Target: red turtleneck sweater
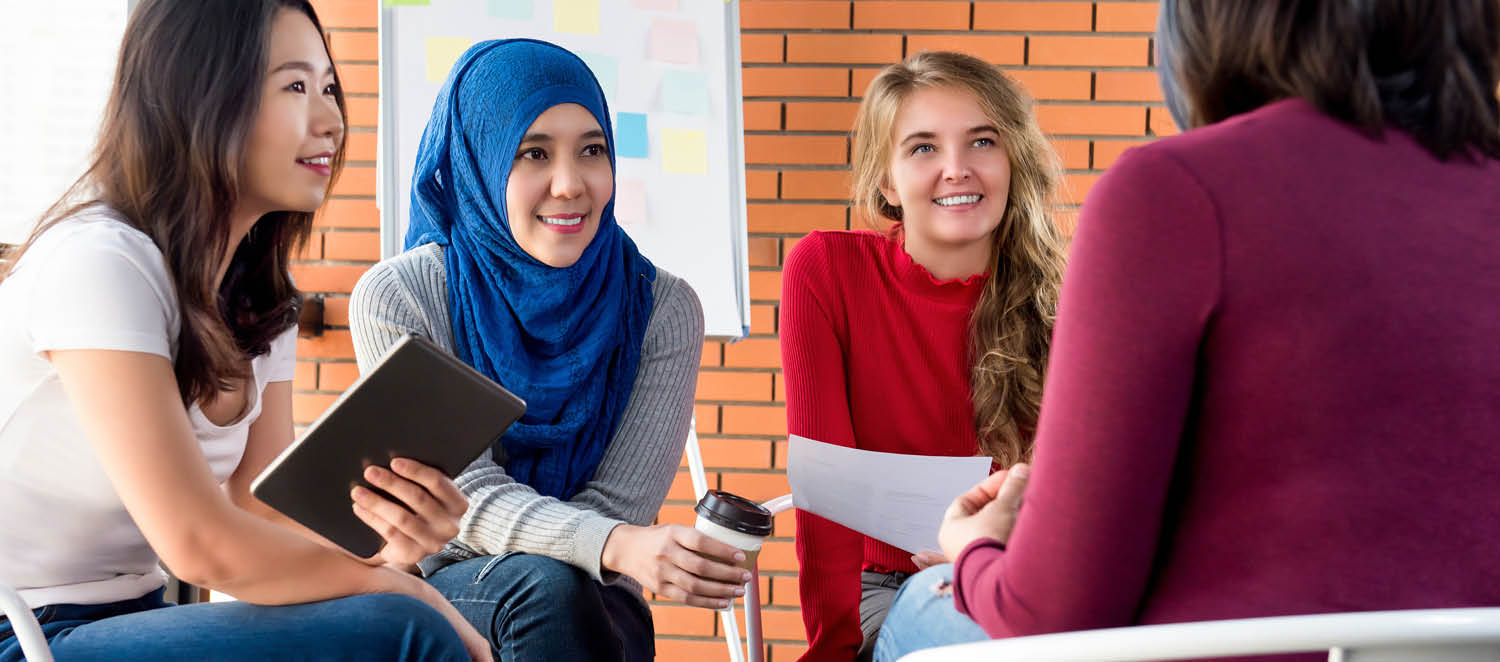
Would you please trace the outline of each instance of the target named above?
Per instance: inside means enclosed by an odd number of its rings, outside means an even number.
[[[973,456],[979,451],[970,396],[969,320],[986,280],[982,274],[963,281],[938,281],[908,256],[896,233],[814,232],[799,242],[784,264],[779,336],[787,384],[788,432],[820,441],[874,451],[924,455]],[[797,512],[800,599],[810,647],[803,661],[853,661],[862,640],[859,615],[861,570],[914,572],[910,554],[814,515]]]

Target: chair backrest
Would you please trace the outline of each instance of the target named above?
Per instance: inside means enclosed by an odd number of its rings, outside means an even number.
[[[952,662],[1006,660],[1033,662],[1138,662],[1289,653],[1328,650],[1330,662],[1392,662],[1398,660],[1420,662],[1500,660],[1500,608],[1453,609],[1382,611],[1259,618],[1118,628],[1022,637],[921,650],[901,658],[902,662]]]
[[[30,608],[15,590],[8,586],[0,583],[0,610],[7,618],[20,645],[22,656],[30,662],[54,662],[44,635]]]

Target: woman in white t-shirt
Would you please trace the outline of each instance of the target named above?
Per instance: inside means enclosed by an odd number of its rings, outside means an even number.
[[[137,7],[126,30],[115,82],[92,165],[67,197],[53,208],[0,277],[0,562],[0,582],[16,587],[36,614],[59,660],[490,659],[489,645],[432,587],[395,568],[453,532],[467,504],[450,480],[428,467],[404,465],[369,477],[404,503],[356,495],[354,509],[390,542],[380,556],[362,560],[315,539],[252,498],[247,484],[292,438],[291,390],[298,295],[287,272],[288,256],[306,236],[344,155],[344,102],[316,14],[306,0],[146,0]],[[186,581],[234,596],[242,602],[170,606],[163,602],[161,562]],[[9,624],[0,620],[0,662],[20,658]],[[409,508],[417,517],[386,518]]]

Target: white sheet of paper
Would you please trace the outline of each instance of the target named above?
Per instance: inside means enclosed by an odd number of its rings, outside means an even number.
[[[988,475],[991,462],[988,457],[949,457],[910,455],[860,450],[790,435],[787,472],[795,507],[818,515],[914,554],[921,551],[940,551],[938,533],[945,510],[956,497],[978,483]]]

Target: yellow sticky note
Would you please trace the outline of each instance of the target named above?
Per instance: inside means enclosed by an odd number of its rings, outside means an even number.
[[[706,133],[701,130],[675,129],[663,129],[661,133],[662,145],[662,167],[664,172],[672,174],[707,174],[707,156]]]
[[[445,80],[450,70],[462,54],[475,43],[471,39],[455,37],[427,37],[425,41],[426,51],[426,81],[439,84]]]
[[[588,34],[600,34],[600,17],[599,0],[554,0],[554,30],[563,33]]]

